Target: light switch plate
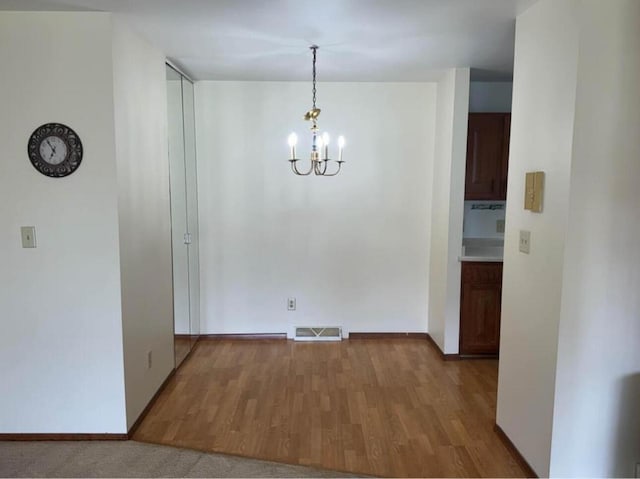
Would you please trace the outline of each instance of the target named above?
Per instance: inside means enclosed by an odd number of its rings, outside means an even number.
[[[530,253],[530,231],[522,230],[520,230],[519,249],[519,251],[523,253],[528,254]]]
[[[35,227],[33,226],[23,226],[21,228],[22,248],[36,248],[36,244]]]

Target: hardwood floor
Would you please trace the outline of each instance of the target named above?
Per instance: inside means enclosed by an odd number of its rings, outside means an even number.
[[[244,341],[234,340],[202,340],[160,396],[134,436],[138,440],[364,474],[383,476],[422,476],[524,477],[525,473],[494,431],[497,378],[497,360],[442,361],[430,342],[420,339],[375,339],[313,344],[279,340]]]

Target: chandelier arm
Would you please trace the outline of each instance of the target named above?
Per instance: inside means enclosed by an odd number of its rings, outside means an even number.
[[[338,166],[337,170],[333,173],[325,173],[321,176],[336,176],[340,171],[342,162],[338,162]]]
[[[302,176],[307,176],[312,172],[313,168],[313,161],[311,165],[311,166],[307,172],[303,173],[299,171],[296,164],[298,160],[290,160],[293,172],[297,175]]]

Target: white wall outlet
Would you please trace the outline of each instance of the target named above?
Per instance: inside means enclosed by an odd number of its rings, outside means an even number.
[[[296,298],[288,298],[287,305],[288,312],[289,311],[295,311],[296,309]]]
[[[36,244],[35,227],[33,226],[21,226],[22,248],[36,248]]]
[[[528,254],[530,253],[530,231],[522,230],[520,230],[519,249],[519,251],[523,253]]]
[[[147,365],[148,369],[151,369],[152,367],[152,359],[153,361],[152,355],[152,351],[148,351],[147,356]]]

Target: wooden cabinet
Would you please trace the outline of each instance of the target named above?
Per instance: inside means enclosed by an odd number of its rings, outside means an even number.
[[[462,262],[462,269],[461,308],[460,321],[460,354],[466,354],[473,355],[478,354],[497,355],[499,350],[502,272],[502,263],[492,262]]]
[[[466,168],[465,189],[465,200],[506,200],[506,196],[510,129],[510,113],[470,113],[468,123],[468,134]]]
[[[504,140],[503,149],[501,169],[500,175],[501,186],[500,195],[500,199],[506,201],[509,155],[510,136],[511,118],[511,113],[506,113],[504,117],[504,127],[503,136]]]

